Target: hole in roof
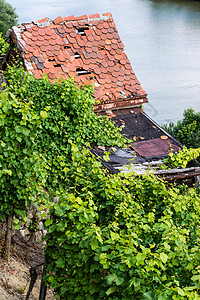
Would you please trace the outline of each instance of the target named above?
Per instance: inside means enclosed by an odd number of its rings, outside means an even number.
[[[64,49],[68,49],[72,47],[65,45],[64,44]]]
[[[88,30],[89,30],[89,26],[87,24],[86,26],[78,27],[80,28],[75,28],[77,34],[79,34],[85,36],[86,35],[85,31]]]
[[[82,68],[77,68],[76,71],[78,75],[79,76],[88,74],[92,74],[92,72],[90,71],[85,70]]]
[[[49,63],[50,62],[55,61],[55,59],[53,58],[48,58]]]
[[[79,53],[78,52],[74,53],[75,60],[76,59],[77,59],[81,57]]]
[[[61,67],[61,64],[57,64],[55,65],[53,66],[55,67]]]

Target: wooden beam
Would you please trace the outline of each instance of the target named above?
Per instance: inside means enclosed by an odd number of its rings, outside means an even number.
[[[195,171],[200,172],[200,167],[189,167],[191,168],[177,169],[179,168],[173,169],[159,170],[154,172],[155,175],[161,175],[170,174],[183,173]]]
[[[192,177],[198,176],[200,175],[200,171],[195,171],[197,172],[193,172],[184,174],[179,174],[171,176],[168,176],[163,179],[169,181],[171,181],[169,180],[182,179]]]

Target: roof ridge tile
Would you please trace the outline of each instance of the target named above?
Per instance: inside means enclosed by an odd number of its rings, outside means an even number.
[[[50,26],[50,25],[52,21],[50,18],[46,18],[42,19],[38,21],[33,20],[32,23],[36,25],[40,28],[46,27]],[[43,21],[44,20],[46,21]]]
[[[62,18],[65,20],[63,21],[74,21],[75,19],[74,15],[72,15],[70,16]]]
[[[64,21],[62,17],[60,16],[59,16],[53,20],[53,23],[56,25],[62,23]]]

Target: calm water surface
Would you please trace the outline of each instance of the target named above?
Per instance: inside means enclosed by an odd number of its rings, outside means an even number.
[[[195,1],[173,0],[102,0],[78,0],[74,1],[68,0],[37,0],[33,1],[13,0],[7,0],[16,10],[19,16],[19,23],[40,19],[44,17],[54,18],[60,15],[63,16],[99,13],[104,13],[110,11],[113,15],[118,30],[125,47],[125,51],[140,82],[148,94],[149,104],[145,105],[145,111],[159,123],[162,124],[170,119],[174,122],[181,118],[184,110],[191,107],[200,112],[200,2]]]

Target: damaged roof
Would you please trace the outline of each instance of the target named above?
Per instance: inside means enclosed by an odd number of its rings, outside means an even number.
[[[76,84],[80,85],[93,83],[95,89],[94,96],[96,100],[100,101],[95,106],[95,110],[101,110],[134,106],[147,102],[146,93],[141,86],[133,71],[129,60],[124,51],[124,46],[120,38],[114,22],[111,13],[107,13],[102,15],[97,14],[93,15],[76,17],[72,16],[63,18],[59,17],[53,20],[47,18],[13,27],[10,35],[13,41],[17,46],[23,58],[27,70],[37,78],[41,78],[46,73],[51,81],[60,77],[64,79],[73,77]]]
[[[144,112],[138,112],[131,110],[130,111],[126,110],[123,114],[111,114],[112,118],[115,122],[116,126],[123,126],[122,134],[129,138],[134,138],[135,141],[127,145],[127,148],[113,148],[98,146],[94,147],[92,151],[100,160],[104,166],[106,166],[111,172],[115,174],[119,172],[125,173],[133,171],[136,175],[141,175],[147,172],[152,173],[168,181],[190,178],[195,178],[200,175],[200,169],[199,164],[190,166],[183,168],[179,167],[175,168],[166,169],[163,159],[168,157],[169,152],[178,153],[182,148],[182,144],[180,143],[163,129]],[[105,151],[110,152],[109,157],[109,161],[105,160]]]
[[[121,133],[128,138],[133,139],[135,141],[129,144],[130,148],[131,148],[142,157],[149,158],[154,157],[167,157],[170,151],[177,152],[183,147],[179,142],[166,132],[154,121],[144,112],[136,113],[126,113],[125,114],[115,115],[112,119],[118,127],[123,126]]]

